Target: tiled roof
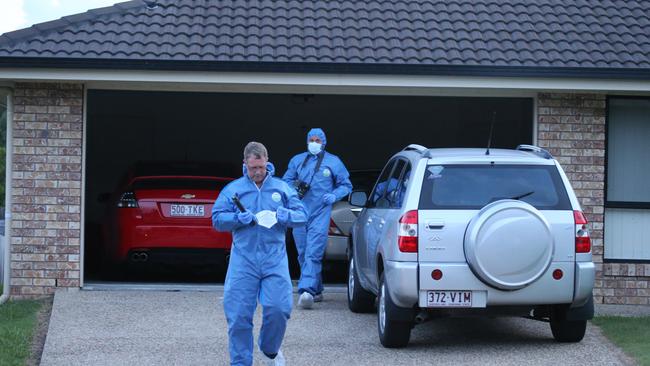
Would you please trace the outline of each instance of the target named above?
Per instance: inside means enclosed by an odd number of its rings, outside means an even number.
[[[404,67],[446,67],[592,69],[650,70],[650,1],[639,0],[309,0],[157,0],[154,6],[151,1],[136,0],[64,18],[0,36],[0,65],[17,59],[97,60],[121,62],[172,62],[176,64],[276,63],[310,65],[384,65]]]

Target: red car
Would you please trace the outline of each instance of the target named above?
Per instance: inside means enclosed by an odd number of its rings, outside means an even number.
[[[105,246],[104,254],[111,263],[132,263],[152,261],[167,261],[180,262],[188,259],[212,262],[219,262],[225,265],[231,247],[232,239],[230,233],[215,231],[212,226],[211,217],[211,209],[221,189],[234,178],[205,175],[206,169],[198,169],[187,162],[162,166],[148,166],[132,169],[121,188],[109,200],[108,216],[104,223],[103,231]]]

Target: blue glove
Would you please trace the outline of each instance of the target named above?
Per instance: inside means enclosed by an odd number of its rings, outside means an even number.
[[[287,223],[289,219],[289,215],[290,211],[284,207],[280,205],[277,209],[276,214],[277,221],[283,224]]]
[[[334,203],[336,201],[336,197],[334,194],[330,193],[327,193],[323,195],[323,201],[326,205],[330,205]]]
[[[251,211],[247,210],[245,212],[241,212],[237,214],[237,218],[239,222],[245,225],[250,224],[252,221],[254,217],[254,216]]]

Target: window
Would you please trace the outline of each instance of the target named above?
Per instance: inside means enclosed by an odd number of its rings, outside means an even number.
[[[399,183],[396,200],[393,203],[392,207],[397,208],[401,208],[403,204],[404,199],[410,176],[411,170],[411,166],[408,162],[404,168],[404,169],[401,177]]]
[[[403,159],[398,160],[389,180],[388,181],[385,188],[386,192],[385,198],[385,202],[382,202],[381,207],[389,207],[393,208],[396,207],[396,203],[398,200],[398,194],[399,184],[401,173],[406,163]]]
[[[396,160],[391,160],[384,168],[375,186],[371,195],[368,203],[368,207],[375,207],[380,199],[384,196],[385,190],[386,185],[395,164]]]
[[[618,207],[629,208],[634,206],[650,208],[650,171],[650,167],[647,163],[650,159],[650,145],[647,141],[650,137],[650,100],[624,99],[610,99],[609,106],[608,145],[607,184],[607,195],[608,207]],[[639,163],[646,165],[640,167]]]
[[[5,226],[4,222],[5,214],[5,199],[6,157],[6,139],[8,106],[9,100],[8,95],[1,90],[0,91],[0,218],[1,222],[0,229],[0,236],[5,236]],[[4,260],[5,245],[9,245],[4,238],[0,238],[0,284],[7,280],[2,278],[3,276],[4,270],[3,266]]]
[[[650,99],[636,98],[610,98],[608,102],[607,131],[607,139],[606,194],[604,228],[605,239],[604,258],[612,260],[650,260],[650,183],[650,145],[648,141],[650,134]]]
[[[8,105],[8,95],[0,90],[0,205],[2,218],[4,219],[5,193],[6,161],[6,140]],[[3,231],[1,235],[5,235]]]
[[[550,165],[429,165],[425,173],[419,208],[424,209],[479,209],[492,202],[503,199],[518,199],[528,203],[541,210],[571,210],[570,202],[557,168]]]

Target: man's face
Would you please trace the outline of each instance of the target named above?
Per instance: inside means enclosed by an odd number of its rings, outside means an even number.
[[[251,155],[245,162],[247,169],[249,178],[257,184],[261,184],[266,176],[266,165],[269,159],[265,158],[257,158]]]
[[[321,144],[322,144],[322,140],[317,136],[315,135],[309,138],[309,142],[315,142]]]

